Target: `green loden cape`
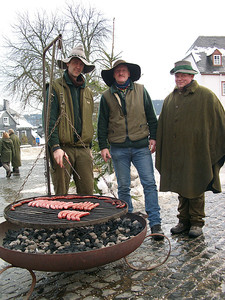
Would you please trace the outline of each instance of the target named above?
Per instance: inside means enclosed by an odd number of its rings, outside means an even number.
[[[14,147],[14,155],[12,159],[12,165],[15,169],[16,168],[21,166],[21,154],[20,147],[21,143],[18,136],[16,135],[14,134],[16,133],[11,133],[10,135],[10,139],[12,140]]]
[[[163,107],[159,119],[157,132],[156,167],[160,174],[160,191],[170,191],[175,192],[187,198],[195,198],[209,189],[215,193],[221,192],[221,188],[219,175],[219,171],[224,162],[225,156],[225,112],[220,102],[214,93],[205,87],[201,86],[194,80],[182,93],[176,88],[164,101]]]

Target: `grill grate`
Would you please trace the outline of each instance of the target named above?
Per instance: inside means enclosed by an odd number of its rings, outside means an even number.
[[[126,205],[122,208],[117,208],[116,205],[112,205],[112,203],[107,202],[100,196],[88,196],[87,200],[84,195],[80,197],[82,198],[77,198],[77,194],[76,197],[75,199],[57,199],[57,201],[71,202],[71,201],[75,203],[89,201],[93,203],[99,203],[99,206],[90,211],[90,215],[82,217],[80,221],[75,221],[64,219],[58,219],[58,213],[62,210],[58,209],[51,209],[36,207],[28,206],[28,203],[25,203],[20,206],[16,207],[15,210],[11,210],[11,204],[6,207],[4,211],[4,215],[5,219],[12,223],[24,226],[39,228],[47,227],[56,228],[62,227],[64,228],[80,226],[85,226],[103,223],[113,218],[119,217],[126,214],[128,209],[125,201],[119,200]],[[34,198],[29,198],[21,200],[16,203],[26,200],[40,198],[38,197]],[[109,197],[113,200],[117,200],[119,199]],[[54,196],[51,196],[52,200],[54,200]]]

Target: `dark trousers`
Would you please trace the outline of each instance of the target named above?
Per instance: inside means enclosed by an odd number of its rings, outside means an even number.
[[[192,198],[193,199],[182,197],[180,194],[178,197],[179,202],[178,209],[178,214],[177,216],[179,220],[179,222],[192,226],[198,226],[202,227],[204,226],[204,222],[203,218],[205,217],[205,197],[204,193],[199,196],[200,197]]]

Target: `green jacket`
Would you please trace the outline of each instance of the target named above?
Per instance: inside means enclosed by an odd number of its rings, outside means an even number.
[[[214,93],[203,86],[199,86],[197,82],[193,81],[183,92],[179,92],[177,88],[165,99],[158,123],[157,136],[156,159],[156,167],[160,174],[160,191],[164,192],[169,191],[175,192],[184,197],[191,198],[197,197],[208,190],[215,192],[221,192],[219,176],[219,171],[224,162],[225,154],[225,115],[224,110],[220,102]]]
[[[55,145],[71,145],[80,147],[84,144],[85,146],[89,146],[92,140],[94,131],[93,127],[92,118],[94,106],[92,94],[91,90],[83,84],[81,87],[75,87],[71,81],[68,75],[67,70],[64,73],[63,79],[57,79],[53,84],[53,96],[51,100],[51,105],[49,125],[49,133],[51,133],[49,140],[49,146],[51,147]],[[52,133],[52,130],[55,125],[56,123],[57,125]],[[81,140],[77,135],[78,134],[81,138]],[[48,88],[47,91],[48,94]]]
[[[109,144],[119,147],[130,147],[141,148],[149,145],[149,138],[156,139],[157,119],[151,99],[145,88],[139,84],[131,82],[131,84],[125,96],[119,91],[115,85],[113,85],[102,95],[99,107],[98,122],[98,141],[100,150],[109,147]],[[120,135],[122,130],[123,137],[120,142],[116,142],[110,138],[110,132],[113,128],[114,134]],[[143,94],[135,101],[135,97],[130,96],[133,95],[138,96],[141,90]],[[121,106],[113,94],[117,93],[120,99]],[[133,110],[136,104],[136,114]],[[115,119],[116,113],[120,118]],[[132,104],[128,103],[127,102],[132,100]],[[114,96],[109,97],[109,93]],[[140,121],[143,126],[139,126]],[[109,103],[112,99],[113,103]],[[144,122],[148,127],[144,126]],[[138,132],[140,137],[138,140]],[[115,124],[112,124],[113,119]],[[137,129],[137,135],[135,132]],[[125,132],[127,136],[124,136]]]
[[[9,163],[11,162],[14,155],[14,148],[12,140],[8,138],[4,138],[0,139],[0,154],[2,163]]]
[[[12,140],[14,148],[14,155],[12,159],[12,165],[15,169],[16,168],[21,166],[21,154],[20,147],[21,143],[18,137],[15,133],[11,133],[10,135],[10,139]]]

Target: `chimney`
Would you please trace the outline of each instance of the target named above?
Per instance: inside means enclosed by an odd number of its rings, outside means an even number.
[[[4,110],[9,111],[9,100],[4,99],[3,102],[4,100],[3,109]]]

